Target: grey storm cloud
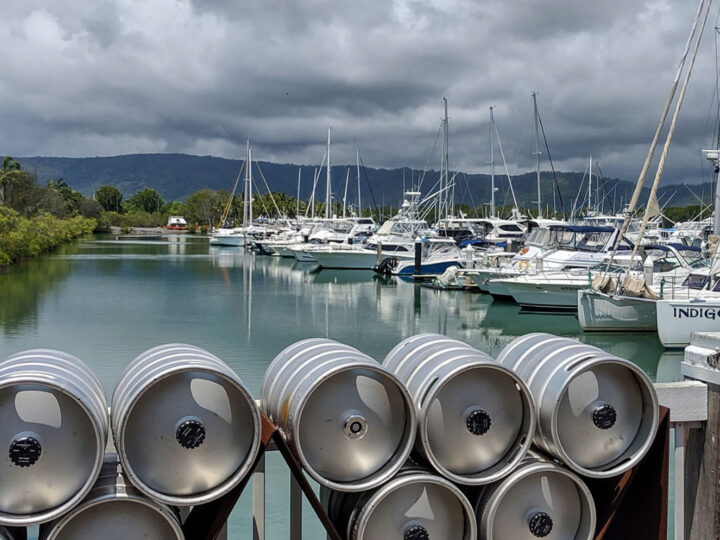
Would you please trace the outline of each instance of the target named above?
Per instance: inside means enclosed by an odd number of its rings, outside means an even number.
[[[591,153],[607,175],[634,179],[639,171],[699,3],[646,0],[583,2],[576,0],[241,0],[94,0],[4,0],[4,32],[0,33],[3,67],[0,76],[0,153],[10,155],[90,156],[142,152],[182,152],[242,157],[245,137],[251,137],[258,159],[286,162],[320,163],[328,125],[333,127],[333,162],[353,162],[356,142],[367,165],[389,167],[426,164],[440,123],[443,95],[449,99],[451,167],[469,172],[488,171],[488,107],[493,106],[512,173],[532,168],[533,137],[530,93],[537,90],[540,110],[557,170],[582,170]],[[695,181],[708,175],[698,150],[712,144],[716,127],[716,10],[712,10],[666,169],[666,179]],[[429,165],[438,167],[437,151]]]

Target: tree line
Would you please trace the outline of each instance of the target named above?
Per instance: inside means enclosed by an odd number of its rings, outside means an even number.
[[[39,185],[35,174],[24,170],[12,157],[4,157],[0,171],[0,266],[35,256],[79,236],[93,232],[103,211],[101,206],[95,201],[87,198],[69,186],[62,179],[51,180],[44,186]]]

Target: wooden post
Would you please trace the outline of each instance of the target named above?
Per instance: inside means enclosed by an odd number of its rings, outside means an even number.
[[[685,357],[681,366],[681,372],[685,377],[706,382],[708,390],[707,422],[699,429],[688,430],[686,436],[685,465],[684,469],[685,485],[685,537],[691,540],[703,540],[720,537],[720,351],[720,333],[692,333],[690,345],[685,349]]]

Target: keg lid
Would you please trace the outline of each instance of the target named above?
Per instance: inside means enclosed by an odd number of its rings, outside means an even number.
[[[17,384],[7,384],[0,389],[0,444],[5,445],[0,454],[3,461],[0,471],[0,513],[21,515],[47,512],[65,503],[82,490],[87,483],[91,482],[98,451],[96,430],[87,410],[74,398],[57,388],[45,384],[26,382]]]
[[[400,540],[435,540],[458,539],[468,540],[475,538],[475,521],[471,508],[464,495],[455,487],[446,480],[427,474],[415,474],[408,476],[400,476],[384,486],[364,505],[357,518],[354,528],[353,539],[358,540],[369,540],[381,538],[396,538]]]
[[[409,401],[401,386],[384,370],[365,367],[350,367],[334,373],[317,384],[296,413],[297,448],[311,475],[320,475],[320,479],[345,484],[363,481],[394,464],[400,465],[412,445],[408,435],[416,429],[407,406]]]
[[[545,537],[560,538],[591,538],[595,530],[584,530],[587,526],[588,505],[573,476],[554,464],[533,472],[527,473],[520,469],[506,478],[499,491],[499,496],[493,500],[491,507],[483,510],[482,519],[483,533],[489,537],[532,540]]]
[[[557,431],[563,450],[575,464],[588,469],[602,468],[622,457],[635,440],[643,420],[643,394],[634,373],[623,364],[612,360],[608,360],[594,364],[571,379],[563,392],[557,410]]]
[[[430,396],[422,426],[423,445],[430,460],[439,467],[457,475],[476,475],[489,469],[505,458],[517,446],[523,426],[526,408],[514,378],[504,367],[488,365],[476,365],[455,373],[446,383]]]
[[[245,463],[253,450],[253,444],[256,440],[256,410],[247,393],[233,382],[217,374],[200,371],[173,372],[145,387],[135,400],[127,415],[121,436],[127,474],[138,480],[141,488],[152,490],[154,496],[162,500],[166,497],[189,497],[206,493],[228,482]],[[178,504],[185,501],[172,501]]]
[[[183,538],[179,523],[174,523],[168,509],[154,503],[137,498],[105,498],[87,505],[82,505],[68,517],[52,524],[43,540],[97,540],[108,536],[108,531],[122,531],[122,536],[129,539],[150,538],[154,540],[178,540]]]

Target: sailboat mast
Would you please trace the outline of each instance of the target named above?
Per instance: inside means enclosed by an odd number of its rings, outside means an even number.
[[[246,142],[246,158],[245,177],[244,182],[243,205],[243,227],[247,226],[248,222],[249,198],[249,179],[250,169],[251,165],[249,160],[250,154],[249,138]]]
[[[358,213],[358,217],[362,217],[361,193],[360,170],[359,151],[359,147],[356,143],[356,160],[357,182],[357,191]]]
[[[296,218],[299,217],[300,194],[301,174],[301,167],[299,167],[298,170],[297,194],[296,201]]]
[[[248,221],[246,227],[252,225],[253,213],[252,181],[252,149],[250,146],[248,140],[248,181],[247,185],[248,201]]]
[[[446,218],[454,211],[454,188],[450,190],[449,167],[449,134],[448,111],[447,98],[443,96],[444,108],[444,152],[445,174],[445,186],[449,190],[445,199],[446,203]]]
[[[326,197],[325,218],[331,218],[331,163],[330,156],[331,134],[331,127],[328,127],[327,155],[326,182]]]
[[[494,125],[494,119],[493,108],[492,106],[489,108],[490,112],[490,154],[491,176],[491,200],[490,217],[494,218],[496,214],[495,201],[495,173],[494,150],[494,135],[493,131]]]
[[[533,91],[532,96],[534,111],[535,137],[536,147],[535,155],[536,157],[536,166],[537,188],[537,206],[538,218],[542,218],[541,196],[540,179],[540,162],[539,139],[539,118],[537,106],[536,93]]]
[[[316,166],[314,173],[314,180],[312,193],[311,198],[311,216],[314,220],[315,216],[315,197],[316,187],[319,176],[321,169],[319,171]]]
[[[347,193],[349,180],[350,168],[348,168],[346,174],[345,186],[343,198],[343,215],[342,213],[343,218],[346,218],[346,209]]]
[[[589,173],[588,196],[588,209],[587,213],[589,214],[591,210],[592,206],[592,172],[593,174],[592,165],[592,155],[590,155],[589,169]]]

